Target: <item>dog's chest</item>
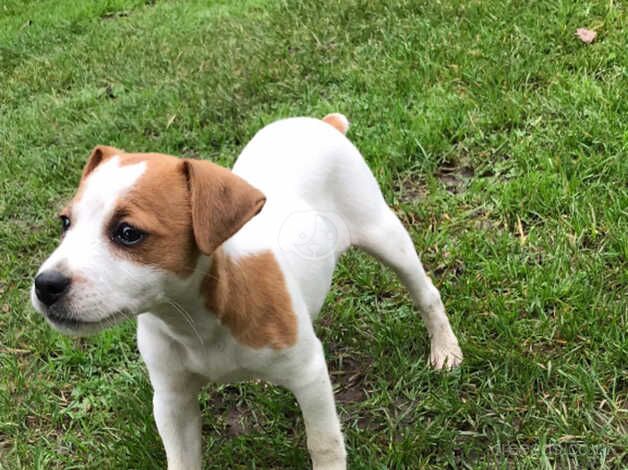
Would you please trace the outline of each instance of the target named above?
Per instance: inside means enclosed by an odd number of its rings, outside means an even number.
[[[200,346],[192,348],[186,348],[182,356],[182,365],[188,370],[196,374],[204,377],[208,380],[215,383],[224,383],[238,381],[248,379],[249,375],[238,363],[236,359],[238,355],[228,340],[224,340],[210,345]]]
[[[164,326],[162,322],[151,314],[144,314],[138,318],[138,347],[149,369],[175,375],[181,373],[192,373],[213,382],[228,382],[242,380],[248,378],[247,370],[243,369],[238,359],[240,356],[239,347],[225,328],[211,328],[197,322],[193,334],[179,334],[171,329]]]

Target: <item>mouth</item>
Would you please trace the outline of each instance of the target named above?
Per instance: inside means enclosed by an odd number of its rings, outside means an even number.
[[[82,324],[87,323],[76,319],[64,317],[59,315],[52,311],[47,311],[45,314],[46,318],[52,322],[53,324],[61,326],[65,328],[70,328],[74,329],[79,327]]]
[[[43,313],[46,318],[53,327],[66,334],[83,335],[87,335],[96,333],[106,328],[113,326],[129,316],[128,312],[117,311],[111,314],[106,317],[99,320],[82,320],[75,318],[69,318],[58,313],[51,309],[49,309]]]

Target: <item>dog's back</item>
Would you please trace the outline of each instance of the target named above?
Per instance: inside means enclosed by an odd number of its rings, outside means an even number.
[[[389,216],[390,212],[375,179],[360,153],[344,134],[349,122],[341,115],[331,115],[335,118],[328,121],[303,117],[281,120],[267,126],[255,135],[235,163],[233,171],[263,192],[268,197],[264,209],[230,240],[224,246],[231,253],[253,252],[268,249],[272,250],[280,262],[301,286],[304,299],[313,315],[318,313],[330,285],[334,267],[342,253],[351,245],[361,245],[365,229]]]

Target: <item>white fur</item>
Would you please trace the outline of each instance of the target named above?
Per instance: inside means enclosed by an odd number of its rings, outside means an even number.
[[[126,191],[144,170],[138,165],[119,167],[115,159],[97,168],[87,183],[87,189],[73,227],[43,268],[64,262],[87,278],[82,294],[76,293],[75,311],[84,320],[102,322],[105,317],[119,311],[138,315],[138,347],[148,368],[154,391],[154,416],[165,447],[170,470],[201,469],[201,421],[197,398],[200,387],[208,381],[220,382],[259,378],[287,387],[295,394],[304,416],[308,446],[315,470],[346,469],[346,454],[321,343],[313,332],[312,319],[318,314],[331,284],[333,271],[342,253],[351,245],[360,246],[393,268],[399,275],[424,319],[432,342],[431,364],[436,368],[457,366],[463,357],[451,328],[438,292],[424,272],[409,235],[386,204],[377,183],[357,149],[336,129],[318,119],[296,118],[275,122],[259,132],[244,149],[232,170],[266,194],[267,201],[263,210],[222,246],[227,254],[235,258],[271,249],[284,273],[298,325],[298,340],[294,346],[284,350],[252,349],[239,343],[205,308],[199,286],[212,260],[202,256],[194,273],[186,279],[111,256],[103,240],[103,227],[114,200]],[[106,309],[102,294],[109,292]],[[88,300],[92,296],[98,300],[95,304]],[[42,311],[36,298],[33,304]]]

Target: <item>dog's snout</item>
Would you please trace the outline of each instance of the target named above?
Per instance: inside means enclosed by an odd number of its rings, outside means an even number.
[[[58,271],[53,270],[49,270],[43,272],[36,276],[34,283],[35,285],[35,292],[39,300],[48,307],[55,303],[67,290],[71,283],[71,279]]]

